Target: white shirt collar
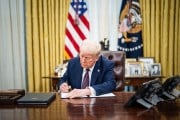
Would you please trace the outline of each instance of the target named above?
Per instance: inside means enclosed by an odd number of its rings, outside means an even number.
[[[95,66],[95,63],[90,69],[89,67],[89,71],[92,72]],[[83,68],[83,72],[86,72],[86,68]]]

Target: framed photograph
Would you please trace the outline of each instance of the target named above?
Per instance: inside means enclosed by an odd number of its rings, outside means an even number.
[[[128,76],[131,76],[129,77],[134,76],[142,76],[142,66],[143,66],[142,62],[139,62],[131,61],[127,63],[127,70]]]
[[[136,62],[136,58],[126,58],[125,61],[125,63],[131,62],[133,62],[131,61]]]
[[[125,77],[131,76],[129,75],[128,62],[136,62],[136,58],[126,58],[125,61]]]
[[[145,76],[150,76],[151,72],[151,65],[154,64],[154,58],[152,57],[139,57],[138,60],[139,62],[143,62],[142,75]]]
[[[151,76],[161,76],[161,64],[159,63],[153,63],[155,64],[151,64]]]

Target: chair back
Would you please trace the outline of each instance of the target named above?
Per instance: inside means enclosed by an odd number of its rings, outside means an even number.
[[[101,51],[101,55],[105,56],[106,58],[114,62],[114,67],[113,72],[114,70],[114,75],[116,82],[116,91],[122,91],[124,87],[125,73],[125,59],[126,57],[125,52],[121,51]]]

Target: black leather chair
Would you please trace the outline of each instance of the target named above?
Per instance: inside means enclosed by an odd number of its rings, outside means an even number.
[[[108,59],[114,62],[114,74],[116,82],[116,91],[122,91],[124,88],[125,72],[125,60],[126,56],[125,52],[121,51],[102,51],[101,54],[102,55],[104,56]]]

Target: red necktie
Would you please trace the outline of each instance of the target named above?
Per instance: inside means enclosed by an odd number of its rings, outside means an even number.
[[[89,86],[89,69],[86,69],[86,72],[84,76],[81,88],[84,89],[88,86]]]

